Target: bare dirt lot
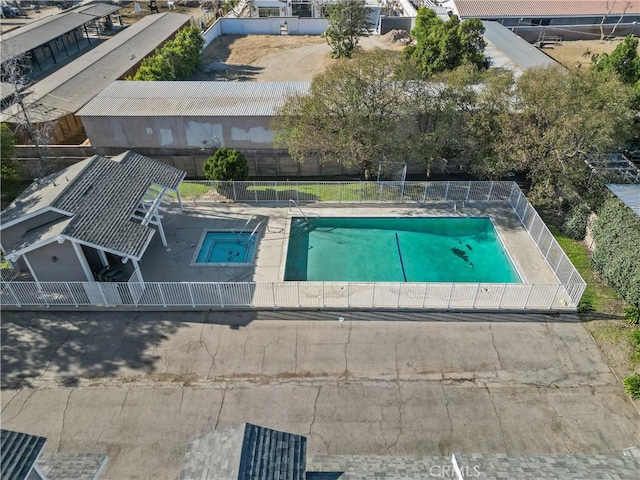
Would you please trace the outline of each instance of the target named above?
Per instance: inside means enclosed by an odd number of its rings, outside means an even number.
[[[330,56],[330,49],[325,39],[320,36],[236,35],[226,35],[216,38],[203,53],[200,68],[190,80],[275,81],[311,81],[314,76],[321,72],[334,61]],[[363,49],[381,48],[401,51],[404,45],[388,42],[384,37],[372,36],[361,39],[360,43]]]
[[[584,68],[590,66],[592,62],[591,59],[594,54],[607,53],[611,53],[620,43],[624,39],[620,38],[607,41],[595,40],[588,40],[566,41],[561,44],[548,46],[543,49],[545,53],[566,67],[575,67],[579,65]]]

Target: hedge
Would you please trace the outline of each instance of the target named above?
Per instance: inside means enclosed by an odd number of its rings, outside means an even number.
[[[615,198],[610,198],[605,202],[593,224],[592,234],[596,245],[592,258],[592,263],[598,271],[621,295],[631,305],[640,306],[640,217]]]
[[[185,80],[195,71],[199,63],[200,55],[204,42],[198,27],[190,26],[179,31],[174,39],[168,41],[161,47],[156,50],[155,54],[143,60],[138,70],[129,80],[153,81],[172,80]]]

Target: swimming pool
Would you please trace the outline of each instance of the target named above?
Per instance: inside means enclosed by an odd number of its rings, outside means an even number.
[[[222,232],[210,231],[206,231],[200,241],[200,247],[193,263],[197,265],[216,264],[221,264],[252,263],[255,251],[255,237],[246,231],[241,233],[230,231]]]
[[[296,217],[292,219],[289,238],[284,281],[410,282],[522,283],[520,277],[489,218],[359,218],[329,217],[304,219]]]

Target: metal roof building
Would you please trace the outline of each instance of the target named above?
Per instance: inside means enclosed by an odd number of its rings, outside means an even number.
[[[162,13],[146,17],[32,86],[24,100],[25,104],[30,105],[29,113],[31,121],[40,122],[59,120],[60,124],[56,132],[56,140],[60,141],[68,135],[81,129],[73,114],[112,82],[131,74],[144,58],[154,52],[156,48],[174,36],[178,30],[189,23],[190,19],[187,15],[172,13]],[[15,105],[2,112],[2,121],[9,123],[20,123],[20,109]]]
[[[640,184],[608,184],[607,188],[620,199],[621,203],[622,202],[639,216],[640,216]]]
[[[521,72],[532,68],[545,67],[557,65],[557,62],[534,46],[515,34],[510,30],[499,23],[494,21],[482,21],[483,25],[485,29],[484,38],[503,55]],[[497,59],[492,56],[494,63]]]
[[[629,15],[640,14],[640,2],[636,0],[611,2],[606,0],[538,0],[534,1],[524,0],[453,0],[458,14],[461,18],[477,17],[482,18],[519,17],[547,17],[588,16],[619,15],[624,13]]]
[[[273,133],[270,128],[271,119],[288,97],[295,94],[304,94],[310,89],[310,82],[124,82],[113,83],[78,112],[92,145],[97,147],[144,148],[198,148],[216,146],[247,149],[272,148]]]
[[[29,53],[30,61],[42,70],[40,62],[50,56],[56,64],[56,55],[68,55],[67,47],[74,43],[78,44],[84,33],[88,40],[89,35],[86,29],[86,24],[93,23],[100,19],[115,13],[123,7],[105,3],[96,3],[77,7],[58,14],[43,18],[2,35],[2,53],[3,63],[8,60]],[[59,47],[58,40],[62,40],[63,50]]]

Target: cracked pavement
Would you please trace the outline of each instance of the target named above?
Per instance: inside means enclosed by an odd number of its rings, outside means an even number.
[[[438,455],[472,452],[526,454],[620,454],[622,449],[640,443],[640,416],[582,325],[572,315],[442,314],[325,312],[2,312],[2,427],[49,437],[44,452],[108,453],[110,460],[101,479],[168,479],[177,477],[190,436],[246,421],[308,436],[308,453]]]

